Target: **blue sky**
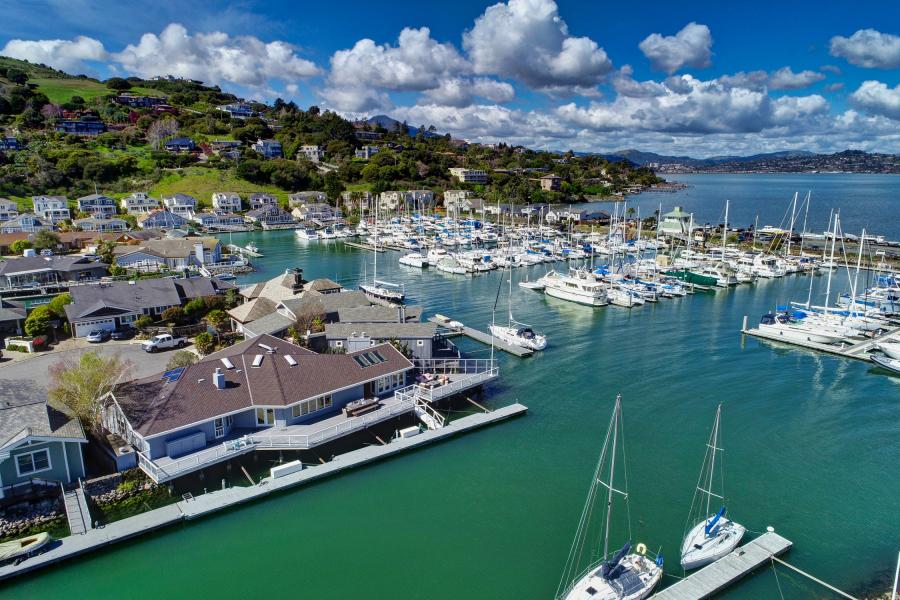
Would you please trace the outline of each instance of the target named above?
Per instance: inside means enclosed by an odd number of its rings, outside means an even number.
[[[149,76],[169,73],[201,79],[251,98],[270,100],[280,96],[304,106],[316,104],[354,117],[384,113],[472,140],[523,143],[533,147],[607,151],[628,148],[701,156],[793,149],[833,151],[851,148],[900,153],[900,3],[867,1],[843,2],[577,2],[565,0],[510,0],[500,3],[459,0],[449,3],[395,2],[259,2],[147,3],[71,0],[18,0],[0,5],[0,53],[103,77],[115,74]]]

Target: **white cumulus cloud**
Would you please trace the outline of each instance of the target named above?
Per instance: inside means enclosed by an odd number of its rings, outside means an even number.
[[[784,67],[772,73],[769,78],[769,88],[779,90],[789,90],[804,89],[825,78],[823,73],[810,70],[805,70],[794,73],[790,67]]]
[[[170,74],[176,76],[200,80],[213,84],[230,83],[261,88],[271,78],[292,81],[319,75],[321,70],[312,62],[298,56],[293,45],[280,41],[266,43],[253,36],[233,36],[220,32],[190,34],[184,26],[172,22],[159,34],[145,33],[137,44],[130,44],[122,51],[112,55],[112,59],[128,72],[144,77]]]
[[[489,7],[476,20],[474,26],[463,34],[463,45],[473,65],[475,73],[516,79],[535,89],[550,89],[556,91],[568,87],[594,87],[612,70],[612,63],[603,49],[591,38],[570,36],[567,25],[558,14],[558,8],[554,0],[510,0]]]
[[[832,37],[830,43],[830,51],[833,56],[842,57],[853,65],[870,68],[893,69],[900,68],[900,36],[880,32],[874,29],[863,29],[857,31],[849,37],[837,36]]]
[[[453,78],[442,80],[437,88],[426,91],[421,98],[419,104],[432,104],[448,106],[464,107],[472,104],[476,98],[483,98],[495,103],[505,103],[511,101],[515,96],[515,90],[511,84],[487,78]]]
[[[851,94],[850,99],[854,106],[873,115],[879,115],[900,121],[900,84],[892,88],[880,81],[868,80],[863,82],[857,90]]]
[[[83,68],[85,61],[102,61],[108,59],[108,54],[101,42],[95,39],[83,36],[79,36],[71,40],[24,40],[16,39],[10,40],[0,52],[3,55],[36,63],[41,63],[62,70],[76,72]]]
[[[691,22],[673,36],[664,36],[655,32],[639,43],[639,48],[650,61],[654,69],[671,74],[685,66],[704,68],[711,65],[711,48],[713,42],[709,28],[705,25]]]

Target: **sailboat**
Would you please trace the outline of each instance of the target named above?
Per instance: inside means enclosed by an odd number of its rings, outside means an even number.
[[[606,438],[592,480],[589,492],[556,596],[557,600],[641,600],[649,596],[662,577],[663,571],[663,560],[660,554],[654,559],[648,558],[645,544],[637,544],[633,553],[631,541],[626,542],[622,548],[611,555],[609,551],[609,540],[614,494],[621,496],[627,503],[628,495],[624,485],[621,490],[615,486],[614,480],[616,464],[617,445],[623,445],[621,417],[621,396],[617,395]],[[596,527],[592,526],[591,519],[597,500],[597,492],[601,487],[606,490],[605,524],[603,528],[603,554],[597,557],[591,536]],[[586,570],[579,571],[581,558],[586,553],[593,559]],[[627,485],[627,471],[624,480]]]
[[[514,320],[511,310],[512,284],[512,271],[510,267],[509,271],[508,320],[507,326],[499,325],[493,322],[488,326],[492,336],[508,344],[533,350],[543,350],[547,344],[546,336],[534,332],[530,326],[518,322]],[[495,301],[494,312],[496,311],[496,306],[500,291],[498,286],[498,297]]]
[[[378,250],[377,246],[378,238],[378,202],[376,202],[375,219],[372,238],[374,259],[372,284],[363,283],[358,286],[367,296],[376,301],[392,304],[402,304],[404,300],[405,296],[400,285],[377,280],[377,264]]]
[[[712,562],[730,553],[738,544],[746,531],[745,527],[725,517],[726,511],[724,492],[724,472],[722,461],[718,461],[721,479],[719,483],[718,493],[713,490],[718,453],[723,451],[719,444],[721,403],[716,410],[716,417],[692,503],[687,525],[691,528],[686,535],[681,548],[681,564],[684,570],[696,569]],[[713,497],[722,502],[722,506],[715,513],[711,512],[714,508]]]

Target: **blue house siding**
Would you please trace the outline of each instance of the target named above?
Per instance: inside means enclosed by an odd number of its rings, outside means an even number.
[[[28,445],[21,446],[10,451],[9,459],[0,461],[0,481],[3,487],[28,481],[35,478],[68,483],[86,475],[81,450],[81,443],[61,441],[39,442]],[[50,469],[19,475],[16,464],[16,457],[46,449],[49,453]]]

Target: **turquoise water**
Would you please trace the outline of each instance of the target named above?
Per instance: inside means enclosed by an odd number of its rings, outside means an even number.
[[[861,592],[894,568],[900,535],[898,459],[900,455],[900,380],[863,363],[743,338],[739,331],[744,314],[754,319],[777,303],[805,298],[809,279],[795,276],[712,294],[701,294],[633,309],[581,307],[515,288],[513,308],[516,317],[550,336],[550,348],[527,360],[499,355],[502,377],[486,396],[495,407],[518,400],[530,407],[529,415],[329,480],[112,548],[0,587],[0,596],[12,598],[252,598],[287,594],[301,598],[546,599],[554,595],[617,393],[622,394],[634,539],[664,552],[668,571],[679,575],[677,551],[717,402],[724,402],[722,424],[730,514],[755,532],[771,525],[796,544],[787,559],[844,589]],[[394,252],[379,256],[380,277],[405,284],[410,301],[476,326],[488,323],[500,274],[466,278],[398,266]],[[234,235],[235,244],[252,239],[265,255],[260,270],[245,280],[268,279],[289,266],[303,266],[308,278],[328,276],[349,286],[361,275],[364,253],[335,244],[301,243],[290,231]],[[778,598],[777,580],[769,568],[721,596],[730,599]],[[786,598],[827,598],[825,591],[780,568],[778,578]],[[628,534],[620,522],[611,535],[616,544]],[[465,344],[477,358],[489,355],[483,346]],[[537,266],[526,272],[532,279],[546,269]],[[820,299],[825,277],[813,281]]]
[[[883,235],[890,240],[900,241],[900,176],[884,174],[824,174],[733,174],[667,175],[667,179],[687,184],[687,188],[674,193],[646,193],[628,198],[630,206],[639,207],[643,216],[652,215],[662,202],[664,214],[677,204],[689,212],[693,212],[697,223],[721,223],[724,218],[725,201],[730,199],[729,224],[735,227],[748,227],[754,224],[757,214],[760,228],[766,225],[789,227],[793,193],[799,192],[798,208],[809,190],[811,199],[808,215],[808,230],[821,233],[827,228],[831,209],[840,209],[843,231],[858,235],[864,226],[868,233]],[[805,212],[798,217],[797,229],[801,229]]]

